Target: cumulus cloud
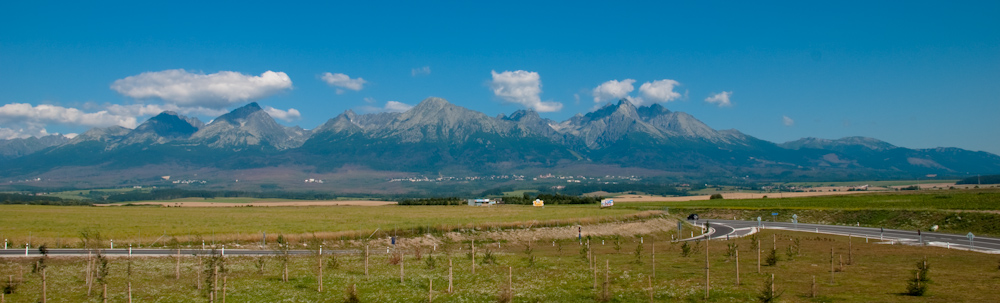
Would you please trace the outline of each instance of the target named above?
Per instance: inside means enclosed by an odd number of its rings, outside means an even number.
[[[431,70],[429,66],[423,66],[425,67],[415,68],[411,69],[411,76],[416,77],[416,76],[427,75],[431,74]]]
[[[292,87],[292,83],[288,75],[283,72],[267,71],[258,76],[248,75],[231,71],[222,71],[212,74],[194,73],[181,69],[174,69],[155,72],[147,72],[117,80],[112,83],[111,88],[122,95],[139,99],[156,98],[182,106],[190,106],[210,108],[224,108],[234,104],[262,98],[269,96]]]
[[[795,121],[791,118],[787,116],[783,116],[782,118],[782,122],[784,125],[789,127],[794,125]]]
[[[35,137],[42,137],[50,134],[43,128],[38,127],[29,125],[29,126],[16,129],[6,128],[0,128],[0,138],[5,140],[26,138],[34,136]]]
[[[609,100],[616,100],[629,97],[628,96],[634,89],[633,83],[637,81],[633,79],[626,79],[621,81],[615,80],[611,80],[603,83],[593,89],[592,93],[594,97],[594,102],[598,103]]]
[[[0,122],[9,123],[24,123],[38,125],[43,125],[52,123],[59,124],[98,127],[117,125],[129,128],[134,128],[137,124],[137,120],[134,116],[120,115],[112,113],[107,110],[103,110],[95,112],[85,112],[78,109],[44,104],[35,106],[25,103],[11,103],[0,107]]]
[[[359,107],[358,109],[363,112],[369,113],[380,112],[404,112],[414,107],[415,106],[396,101],[387,101],[383,107],[372,106],[370,105]]]
[[[641,85],[639,89],[644,98],[651,100],[654,102],[669,102],[681,98],[679,93],[673,91],[675,86],[679,86],[681,84],[675,80],[667,79],[662,79],[651,82],[647,82]]]
[[[274,108],[266,105],[263,109],[269,115],[274,118],[279,119],[286,121],[291,121],[296,120],[301,118],[301,115],[299,111],[293,108],[288,109],[287,111]]]
[[[530,72],[522,70],[515,71],[505,71],[499,74],[495,71],[491,71],[492,76],[491,89],[496,96],[508,102],[519,104],[539,112],[553,112],[561,110],[563,104],[557,102],[545,101],[541,101],[539,94],[542,93],[540,77],[537,72]]]
[[[345,92],[344,89],[356,91],[360,91],[363,87],[365,83],[368,83],[364,79],[359,77],[354,79],[350,78],[348,75],[341,73],[324,73],[321,79],[329,85],[337,88],[336,90],[337,94],[341,94]]]
[[[724,91],[713,95],[705,99],[705,102],[715,104],[720,107],[730,107],[731,105],[730,99],[732,92]]]
[[[413,108],[413,105],[406,104],[401,102],[393,101],[388,101],[385,106],[384,108],[386,111],[393,112],[403,112]]]

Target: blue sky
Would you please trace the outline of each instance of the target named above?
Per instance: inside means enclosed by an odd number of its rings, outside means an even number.
[[[222,112],[256,100],[285,124],[313,128],[349,108],[359,112],[403,109],[433,95],[458,105],[494,115],[529,107],[541,111],[542,116],[559,121],[621,97],[646,105],[659,102],[671,110],[688,112],[716,129],[734,128],[765,140],[781,142],[807,137],[869,136],[910,148],[949,146],[1000,153],[1000,97],[1000,2],[770,2],[764,3],[699,1],[692,3],[646,2],[432,2],[299,3],[253,2],[216,3],[139,1],[103,4],[22,1],[0,4],[0,137],[82,132],[92,127],[112,125],[135,126],[163,108],[180,111],[207,121]]]

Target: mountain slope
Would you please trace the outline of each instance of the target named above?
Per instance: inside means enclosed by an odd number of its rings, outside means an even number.
[[[213,148],[238,150],[252,148],[283,150],[300,146],[307,138],[307,132],[298,127],[285,127],[280,125],[254,102],[219,117],[192,135],[190,141],[208,146]]]
[[[10,179],[41,174],[53,174],[73,178],[64,171],[83,171],[92,176],[113,176],[121,171],[153,178],[173,172],[209,169],[225,172],[258,168],[295,167],[303,173],[330,173],[348,166],[375,170],[424,174],[488,175],[548,171],[570,171],[603,177],[608,169],[629,168],[690,178],[745,178],[793,180],[798,178],[849,179],[914,178],[928,174],[958,175],[1000,173],[1000,156],[954,148],[908,149],[870,138],[852,137],[833,140],[810,138],[776,144],[733,130],[715,130],[687,113],[671,111],[659,104],[638,107],[625,100],[558,122],[543,118],[529,109],[494,117],[449,103],[441,98],[428,98],[406,112],[358,114],[349,109],[311,131],[280,125],[254,102],[212,120],[209,124],[168,111],[151,118],[133,130],[117,126],[92,129],[72,139],[55,138],[0,141],[0,178]]]
[[[24,156],[46,148],[63,144],[71,140],[60,134],[58,134],[39,137],[41,138],[35,137],[8,139],[0,140],[0,159],[9,159]]]

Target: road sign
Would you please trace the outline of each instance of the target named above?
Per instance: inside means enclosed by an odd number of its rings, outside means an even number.
[[[792,218],[795,219],[799,218],[798,217],[797,214],[793,214]]]
[[[779,214],[777,212],[773,212],[772,215],[772,216],[776,216]]]
[[[678,235],[680,235],[682,231],[683,224],[682,221],[678,220],[677,225]]]

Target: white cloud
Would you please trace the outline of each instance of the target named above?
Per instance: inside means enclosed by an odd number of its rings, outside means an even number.
[[[423,75],[427,75],[431,74],[431,70],[429,66],[423,66],[425,67],[415,68],[411,69],[411,76],[415,77],[418,76]]]
[[[406,104],[401,102],[393,101],[387,101],[387,102],[384,109],[387,111],[392,112],[403,112],[413,108],[413,105]]]
[[[710,103],[715,104],[720,107],[730,107],[731,105],[730,99],[732,92],[723,91],[717,94],[715,94],[705,99],[704,101]]]
[[[357,108],[359,110],[366,113],[385,112],[404,112],[414,107],[415,106],[396,101],[387,101],[383,107],[380,107],[368,105]]]
[[[286,121],[291,121],[296,120],[301,118],[301,115],[299,111],[293,108],[291,108],[286,111],[274,108],[266,105],[263,109],[269,115],[274,118],[279,119]]]
[[[791,118],[787,116],[783,116],[782,118],[782,122],[785,126],[789,126],[789,127],[794,125],[795,121]]]
[[[368,83],[364,79],[359,77],[352,80],[348,75],[341,73],[336,73],[336,74],[327,72],[320,78],[328,84],[328,85],[338,87],[336,90],[337,94],[341,94],[345,92],[344,89],[347,89],[356,91],[360,91],[365,83]]]
[[[26,128],[13,129],[9,128],[0,128],[0,139],[8,140],[13,139],[27,138],[33,136],[38,137],[42,137],[50,134],[43,128],[31,127],[30,126]]]
[[[190,106],[212,108],[224,108],[234,104],[262,98],[269,96],[292,87],[292,83],[288,75],[283,72],[266,71],[259,76],[247,75],[238,72],[228,71],[222,71],[213,74],[193,73],[180,69],[153,72],[147,72],[117,80],[112,83],[111,88],[121,94],[130,97],[139,99],[156,98],[182,106]]]
[[[491,88],[494,94],[507,102],[516,103],[524,106],[539,112],[553,112],[561,110],[563,105],[561,103],[548,101],[540,101],[541,86],[540,77],[537,72],[530,72],[522,70],[516,71],[505,71],[501,73],[491,71],[492,77]]]
[[[43,125],[51,123],[70,125],[97,127],[101,127],[117,125],[129,128],[134,128],[137,124],[137,120],[134,116],[114,114],[106,110],[88,113],[75,108],[71,108],[44,104],[35,106],[25,103],[11,103],[0,107],[0,122],[9,123],[24,123],[38,125]]]
[[[674,87],[680,85],[680,83],[674,80],[668,79],[662,79],[651,82],[647,82],[641,85],[639,91],[645,98],[655,102],[669,102],[681,98],[680,94],[673,91]]]
[[[370,97],[366,97],[362,99],[365,101],[363,102],[367,103],[372,104],[376,102],[376,100],[374,98]]]
[[[626,79],[621,81],[615,80],[611,80],[603,83],[593,89],[592,93],[594,97],[594,102],[598,103],[609,100],[616,100],[628,97],[628,94],[634,90],[633,84],[637,81],[633,79]]]

